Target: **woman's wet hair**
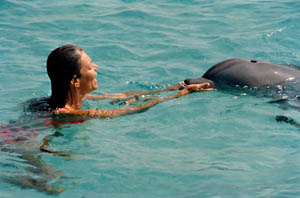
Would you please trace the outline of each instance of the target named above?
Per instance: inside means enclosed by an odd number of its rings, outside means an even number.
[[[49,55],[47,61],[47,69],[48,75],[51,81],[51,91],[52,91],[50,99],[50,106],[52,109],[64,107],[66,102],[67,95],[70,88],[70,84],[71,80],[75,78],[75,79],[80,77],[80,64],[81,52],[84,50],[80,47],[75,45],[65,45],[60,47],[59,47],[52,51]]]

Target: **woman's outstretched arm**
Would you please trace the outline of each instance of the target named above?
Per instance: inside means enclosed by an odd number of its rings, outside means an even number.
[[[201,84],[194,84],[186,86],[184,89],[177,93],[172,96],[160,98],[139,106],[133,107],[127,107],[116,109],[107,110],[93,109],[89,110],[73,109],[68,109],[64,108],[56,111],[53,113],[58,113],[73,114],[78,115],[95,117],[104,118],[111,118],[129,114],[137,113],[142,112],[154,106],[159,103],[169,100],[177,98],[196,91],[205,91],[214,90],[207,87],[209,87],[209,83],[203,83]]]
[[[130,91],[121,93],[109,94],[102,95],[88,94],[86,97],[86,99],[94,100],[109,99],[119,99],[126,98],[132,96],[137,96],[147,94],[151,94],[163,92],[168,91],[172,91],[179,90],[180,86],[181,85],[177,84],[168,87],[164,89],[160,89],[149,91],[142,90],[134,91]]]

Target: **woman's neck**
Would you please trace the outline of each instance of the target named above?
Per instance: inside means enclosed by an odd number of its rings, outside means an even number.
[[[67,96],[66,103],[65,107],[67,108],[78,109],[81,104],[82,103],[84,99],[86,94],[82,94],[78,88],[71,86]]]

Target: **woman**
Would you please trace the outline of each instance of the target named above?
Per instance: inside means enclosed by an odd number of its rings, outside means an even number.
[[[53,113],[60,114],[70,114],[95,117],[104,118],[110,118],[143,111],[161,102],[179,97],[195,91],[211,90],[208,83],[195,84],[184,87],[181,91],[174,95],[169,97],[165,97],[153,100],[143,105],[134,107],[129,107],[107,110],[94,109],[84,110],[81,109],[81,103],[86,99],[91,99],[95,100],[100,99],[117,99],[146,94],[156,93],[164,91],[172,91],[180,89],[180,85],[171,86],[165,89],[152,91],[133,91],[115,94],[97,95],[93,95],[89,93],[99,88],[96,80],[98,67],[84,51],[81,47],[73,45],[64,45],[52,51],[48,57],[47,64],[47,70],[51,83],[52,94],[49,101],[49,106]]]
[[[17,120],[5,125],[0,125],[0,148],[2,151],[18,153],[17,155],[28,168],[24,169],[24,175],[14,175],[1,178],[6,182],[26,188],[32,188],[50,194],[57,194],[65,190],[63,187],[56,187],[51,185],[50,181],[65,175],[61,172],[56,170],[50,165],[45,163],[40,156],[49,153],[65,157],[71,157],[70,155],[49,149],[49,141],[56,136],[63,135],[56,131],[53,135],[44,137],[42,145],[39,141],[36,141],[35,137],[41,134],[42,126],[35,127],[28,120],[35,120],[37,125],[42,123],[47,127],[62,127],[63,124],[69,124],[82,122],[86,120],[86,116],[92,117],[109,118],[142,111],[159,103],[171,99],[176,98],[194,91],[205,90],[208,84],[192,85],[185,88],[178,93],[172,96],[153,100],[141,106],[123,108],[108,110],[100,110],[96,109],[82,110],[81,103],[86,99],[114,99],[125,98],[145,94],[157,93],[163,91],[177,90],[181,86],[175,85],[163,90],[149,91],[134,91],[117,94],[97,95],[88,94],[98,88],[97,79],[96,81],[98,67],[84,51],[78,46],[70,45],[66,45],[58,48],[51,52],[47,61],[47,71],[51,81],[52,94],[50,98],[34,99],[25,103],[29,111],[38,113],[29,114],[28,112]],[[52,114],[71,114],[85,117],[78,120],[69,120],[64,116],[63,122],[59,116],[52,116]]]

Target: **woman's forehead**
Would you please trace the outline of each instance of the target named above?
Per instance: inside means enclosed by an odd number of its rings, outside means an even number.
[[[92,62],[92,60],[83,50],[81,53],[81,59],[80,57],[81,63],[82,64],[86,64]]]

